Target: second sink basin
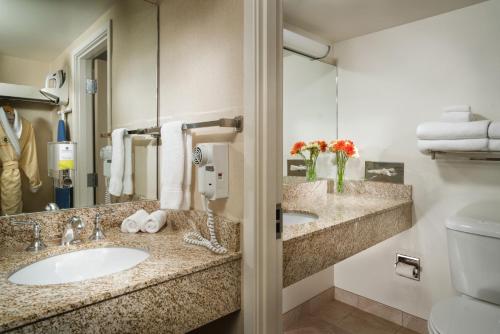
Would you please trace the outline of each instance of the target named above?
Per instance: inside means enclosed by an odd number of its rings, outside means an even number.
[[[286,225],[290,225],[303,224],[313,222],[317,220],[319,218],[316,215],[307,213],[291,212],[284,212],[283,215],[283,224]]]
[[[108,247],[104,248],[95,248],[82,250],[63,254],[51,257],[38,261],[19,270],[12,274],[8,280],[13,283],[27,285],[49,285],[76,282],[108,275],[129,269],[140,263],[149,257],[149,253],[140,249],[121,247]]]

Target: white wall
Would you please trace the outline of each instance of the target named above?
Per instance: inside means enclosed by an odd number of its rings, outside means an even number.
[[[439,119],[442,106],[457,104],[470,104],[474,111],[488,118],[500,120],[500,0],[492,0],[474,6],[335,44],[339,75],[339,136],[353,138],[360,148],[362,159],[405,162],[405,182],[414,186],[415,225],[412,229],[367,250],[335,266],[335,285],[342,288],[427,319],[432,304],[454,294],[449,275],[445,226],[445,218],[472,201],[500,196],[500,171],[498,163],[467,163],[437,162],[419,153],[416,146],[415,129],[420,122]],[[395,254],[399,249],[422,258],[423,271],[421,283],[395,276],[393,266]],[[351,178],[362,178],[363,160],[348,167]]]
[[[335,66],[318,61],[312,61],[307,58],[286,51],[283,60],[283,129],[283,160],[283,175],[287,175],[287,159],[297,159],[297,157],[291,157],[289,153],[293,143],[302,140],[307,141],[321,139],[329,141],[335,139],[337,134],[336,79],[336,70]],[[317,170],[319,177],[333,177],[334,170],[331,165],[331,157],[323,155],[318,159]]]

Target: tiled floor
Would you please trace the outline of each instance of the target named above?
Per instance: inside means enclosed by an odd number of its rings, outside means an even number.
[[[418,334],[415,332],[373,315],[359,310],[346,304],[334,300],[325,304],[318,310],[311,312],[303,312],[295,318],[291,317],[288,319],[284,320],[284,333],[289,334]]]

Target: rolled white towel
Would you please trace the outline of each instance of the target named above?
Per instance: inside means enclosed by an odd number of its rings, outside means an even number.
[[[450,140],[418,140],[418,147],[420,151],[424,154],[430,154],[431,151],[488,151],[488,143],[489,141],[486,137],[481,139],[472,139]]]
[[[500,139],[500,121],[492,121],[488,129],[488,137],[494,139]]]
[[[155,233],[157,232],[165,225],[167,216],[166,212],[162,210],[157,210],[150,214],[147,218],[141,229],[142,232]]]
[[[467,112],[455,111],[451,112],[444,112],[441,117],[441,121],[444,122],[471,122],[473,119],[472,113],[468,111]]]
[[[491,121],[487,120],[480,120],[482,121],[449,123],[445,122],[429,122],[420,124],[417,128],[417,138],[421,140],[450,140],[473,139],[478,139],[487,138],[488,132],[488,127]]]
[[[443,108],[443,110],[445,113],[450,112],[471,112],[471,107],[468,105],[454,105],[452,106],[448,106]]]
[[[488,149],[491,151],[500,151],[500,139],[490,139]]]
[[[139,231],[145,223],[149,215],[145,210],[141,209],[136,212],[130,216],[124,219],[121,225],[121,231],[125,233],[135,233]]]

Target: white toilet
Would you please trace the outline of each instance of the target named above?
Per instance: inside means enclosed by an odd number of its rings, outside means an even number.
[[[500,201],[491,201],[470,205],[448,219],[446,224],[450,267],[453,286],[464,295],[442,301],[433,306],[428,323],[428,329],[431,334],[500,334]]]

